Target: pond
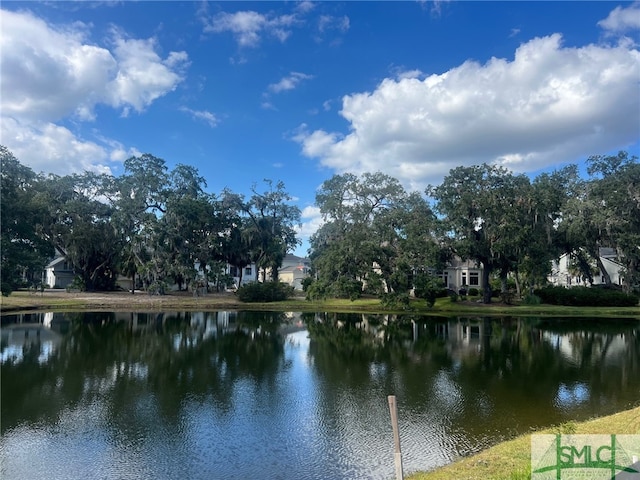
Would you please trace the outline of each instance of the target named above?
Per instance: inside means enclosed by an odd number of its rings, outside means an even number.
[[[397,396],[404,473],[435,468],[534,428],[616,412],[638,405],[640,398],[640,326],[637,321],[614,319],[464,318],[319,313],[215,312],[115,313],[37,313],[2,316],[1,373],[0,478],[5,479],[394,479],[394,447],[387,395]]]

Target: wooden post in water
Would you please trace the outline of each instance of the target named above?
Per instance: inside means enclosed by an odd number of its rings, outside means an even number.
[[[395,473],[396,480],[403,480],[402,453],[401,455],[400,440],[398,422],[396,399],[395,395],[388,395],[388,401],[390,410],[394,439],[394,443],[395,447],[394,451]]]

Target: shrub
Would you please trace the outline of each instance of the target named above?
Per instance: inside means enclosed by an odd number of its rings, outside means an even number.
[[[410,302],[409,294],[404,292],[400,293],[394,293],[386,293],[381,296],[381,303],[383,307],[388,308],[396,309],[407,310],[411,309]]]
[[[73,280],[66,288],[67,292],[76,290],[81,291],[85,291],[85,286],[84,282],[81,277],[77,276],[75,276]]]
[[[624,293],[616,290],[604,288],[592,288],[581,286],[569,288],[553,286],[535,290],[534,294],[538,296],[545,303],[557,305],[576,306],[609,306],[613,307],[636,306],[639,300],[637,296]]]
[[[166,282],[160,281],[153,281],[147,288],[147,293],[150,295],[164,295],[167,289],[167,285]]]
[[[6,297],[10,295],[13,290],[12,285],[7,282],[2,282],[0,286],[1,295]]]
[[[477,296],[479,295],[479,291],[478,288],[472,287],[470,289],[469,287],[468,294],[470,296]]]
[[[237,291],[238,298],[242,301],[247,303],[256,302],[266,302],[283,301],[294,295],[294,288],[286,283],[280,282],[266,282],[262,283],[258,282],[250,282],[240,287]]]
[[[314,281],[313,277],[305,277],[302,281],[302,288],[304,292],[307,292],[309,288],[314,282]]]
[[[330,291],[332,295],[337,298],[348,298],[353,301],[361,297],[362,293],[363,284],[361,281],[353,280],[346,278],[342,277],[336,281],[331,284]]]
[[[327,282],[321,280],[317,280],[310,283],[305,291],[306,293],[306,299],[311,301],[316,300],[325,300],[329,295],[329,287]]]
[[[456,292],[452,290],[448,290],[448,294],[451,302],[453,303],[457,302],[459,298],[457,293]]]
[[[508,292],[501,292],[500,294],[500,298],[502,302],[510,306],[513,302],[515,297],[515,293],[511,291],[506,291]]]
[[[438,278],[424,273],[419,273],[414,280],[414,294],[416,298],[425,299],[428,307],[433,307],[438,296],[444,289],[442,280]]]
[[[523,304],[526,305],[540,305],[542,301],[540,297],[534,294],[527,294],[523,299]]]

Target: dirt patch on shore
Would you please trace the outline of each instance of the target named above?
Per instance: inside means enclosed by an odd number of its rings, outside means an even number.
[[[22,291],[14,292],[8,297],[3,297],[1,301],[1,309],[3,313],[24,310],[61,309],[76,310],[114,310],[123,309],[137,311],[145,310],[182,309],[186,310],[199,309],[234,309],[247,308],[247,304],[240,302],[234,293],[208,293],[196,296],[191,292],[170,292],[164,295],[150,295],[144,292],[136,292],[132,294],[128,292],[67,292],[63,290],[46,290],[42,292],[30,292]]]

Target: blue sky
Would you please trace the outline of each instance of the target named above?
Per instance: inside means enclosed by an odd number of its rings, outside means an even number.
[[[213,194],[225,188],[248,195],[253,184],[263,187],[263,179],[282,180],[304,214],[301,236],[305,241],[321,222],[314,204],[316,187],[336,173],[381,171],[399,179],[410,191],[439,183],[452,167],[490,162],[532,175],[570,163],[582,163],[589,155],[613,153],[621,149],[640,154],[640,2],[486,2],[482,1],[300,2],[3,2],[0,19],[1,143],[37,172],[64,174],[89,170],[121,174],[123,159],[146,152],[164,159],[170,168],[179,163],[196,166]],[[306,254],[307,242],[295,253]]]

